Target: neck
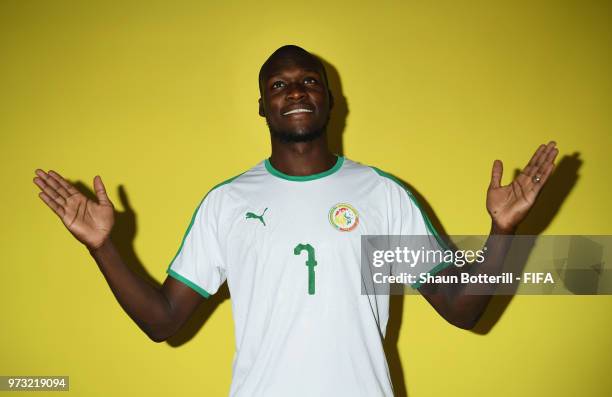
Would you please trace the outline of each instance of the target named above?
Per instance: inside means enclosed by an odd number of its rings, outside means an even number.
[[[335,165],[337,158],[329,151],[325,134],[312,141],[307,142],[287,143],[272,138],[272,153],[270,157],[270,161],[273,167],[283,173],[294,176],[306,176],[327,171]]]

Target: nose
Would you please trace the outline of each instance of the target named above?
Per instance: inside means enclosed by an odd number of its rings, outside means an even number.
[[[302,83],[296,82],[298,83],[291,83],[286,92],[287,94],[287,98],[293,100],[299,100],[306,96],[305,88]]]

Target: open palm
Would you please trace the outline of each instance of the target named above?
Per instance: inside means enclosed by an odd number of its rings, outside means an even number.
[[[500,160],[495,160],[493,165],[491,181],[488,190],[486,203],[488,211],[495,225],[501,230],[513,231],[525,217],[533,205],[538,195],[554,168],[554,161],[558,153],[556,142],[552,141],[546,145],[540,145],[526,166],[521,172],[509,185],[501,186],[501,180],[504,166]]]
[[[99,175],[94,178],[94,188],[98,201],[97,203],[84,195],[57,173],[53,171],[45,172],[37,168],[35,172],[37,176],[33,181],[41,190],[39,197],[46,203],[48,207],[56,213],[70,232],[81,242],[91,249],[99,248],[110,235],[114,221],[114,208],[106,193],[105,188]]]

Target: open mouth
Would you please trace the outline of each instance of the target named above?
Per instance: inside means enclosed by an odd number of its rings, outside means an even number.
[[[283,116],[292,115],[290,114],[308,113],[312,113],[313,111],[309,109],[303,108],[298,108],[296,109],[295,109],[282,113]]]

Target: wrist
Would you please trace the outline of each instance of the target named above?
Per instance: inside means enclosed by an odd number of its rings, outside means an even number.
[[[111,245],[110,236],[107,236],[102,242],[92,246],[87,245],[87,248],[92,256],[93,255],[109,249]]]
[[[511,235],[515,234],[517,226],[500,225],[493,221],[491,225],[491,234],[498,235]]]

